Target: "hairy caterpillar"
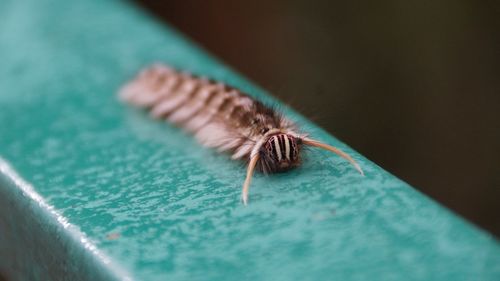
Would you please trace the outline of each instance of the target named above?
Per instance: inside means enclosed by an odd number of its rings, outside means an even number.
[[[309,138],[306,134],[299,134],[295,125],[278,112],[238,90],[221,83],[177,71],[161,64],[157,64],[144,70],[134,79],[123,87],[119,95],[122,100],[139,107],[149,109],[152,117],[167,120],[191,132],[202,145],[231,153],[233,159],[247,159],[249,162],[241,196],[243,202],[246,206],[248,199],[248,191],[253,173],[256,168],[265,173],[272,173],[285,171],[300,165],[300,152],[303,145],[317,147],[334,152],[351,163],[363,175],[360,166],[347,154],[336,148]]]

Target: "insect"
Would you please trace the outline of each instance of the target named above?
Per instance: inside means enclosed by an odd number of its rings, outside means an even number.
[[[232,159],[248,159],[248,165],[241,196],[242,201],[246,205],[248,201],[248,192],[253,174],[256,169],[268,174],[287,171],[301,164],[301,150],[304,145],[321,148],[332,152],[347,160],[363,175],[362,169],[350,156],[339,149],[310,138],[305,134],[299,133],[296,125],[274,109],[230,86],[204,78],[197,77],[187,73],[180,72],[162,64],[156,64],[142,71],[120,91],[119,96],[122,100],[138,107],[148,109],[152,117],[159,119],[165,119],[192,133],[201,144],[207,147],[216,148],[219,152],[232,152]]]

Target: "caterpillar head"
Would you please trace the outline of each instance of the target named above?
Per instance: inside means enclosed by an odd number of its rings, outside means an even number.
[[[246,206],[248,199],[248,191],[253,173],[259,160],[263,171],[266,172],[279,172],[288,170],[298,165],[300,160],[299,155],[301,145],[306,145],[327,150],[336,154],[350,162],[361,175],[365,175],[362,170],[352,157],[337,148],[306,137],[297,137],[290,134],[281,133],[269,134],[258,146],[256,151],[251,153],[250,161],[248,165],[246,178],[243,186],[242,195],[242,201]]]
[[[260,160],[259,162],[261,170],[266,173],[284,172],[299,165],[299,156],[301,139],[290,134],[280,133],[269,136],[260,149],[259,153],[260,155]]]

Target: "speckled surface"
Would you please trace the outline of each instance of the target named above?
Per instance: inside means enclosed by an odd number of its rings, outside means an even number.
[[[0,2],[0,173],[0,271],[9,279],[39,280],[62,279],[102,280],[121,279],[154,280],[490,280],[500,280],[500,249],[498,241],[451,213],[356,153],[300,116],[285,108],[286,113],[317,138],[340,147],[353,154],[365,171],[367,177],[362,177],[345,162],[324,152],[310,151],[302,168],[287,173],[269,177],[257,175],[253,181],[249,206],[245,207],[238,202],[245,171],[243,163],[230,161],[229,157],[201,147],[189,135],[165,123],[149,119],[146,114],[117,102],[115,95],[118,88],[141,68],[155,61],[163,61],[183,69],[227,82],[261,99],[271,100],[266,93],[208,55],[171,29],[156,22],[132,5],[118,1],[8,0]]]

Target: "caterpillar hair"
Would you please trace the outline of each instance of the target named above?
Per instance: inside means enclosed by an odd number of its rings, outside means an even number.
[[[256,169],[266,173],[273,173],[286,171],[300,165],[300,155],[301,149],[304,145],[328,150],[347,160],[363,175],[362,169],[350,156],[337,148],[309,138],[306,134],[299,133],[295,124],[287,119],[277,111],[244,93],[225,84],[178,71],[161,64],[156,64],[142,71],[120,91],[119,96],[122,100],[135,106],[149,110],[152,117],[166,120],[192,133],[201,144],[207,147],[215,148],[221,152],[230,152],[233,159],[243,159],[248,161],[246,178],[243,184],[241,199],[246,206],[248,199],[248,191],[253,174]]]

